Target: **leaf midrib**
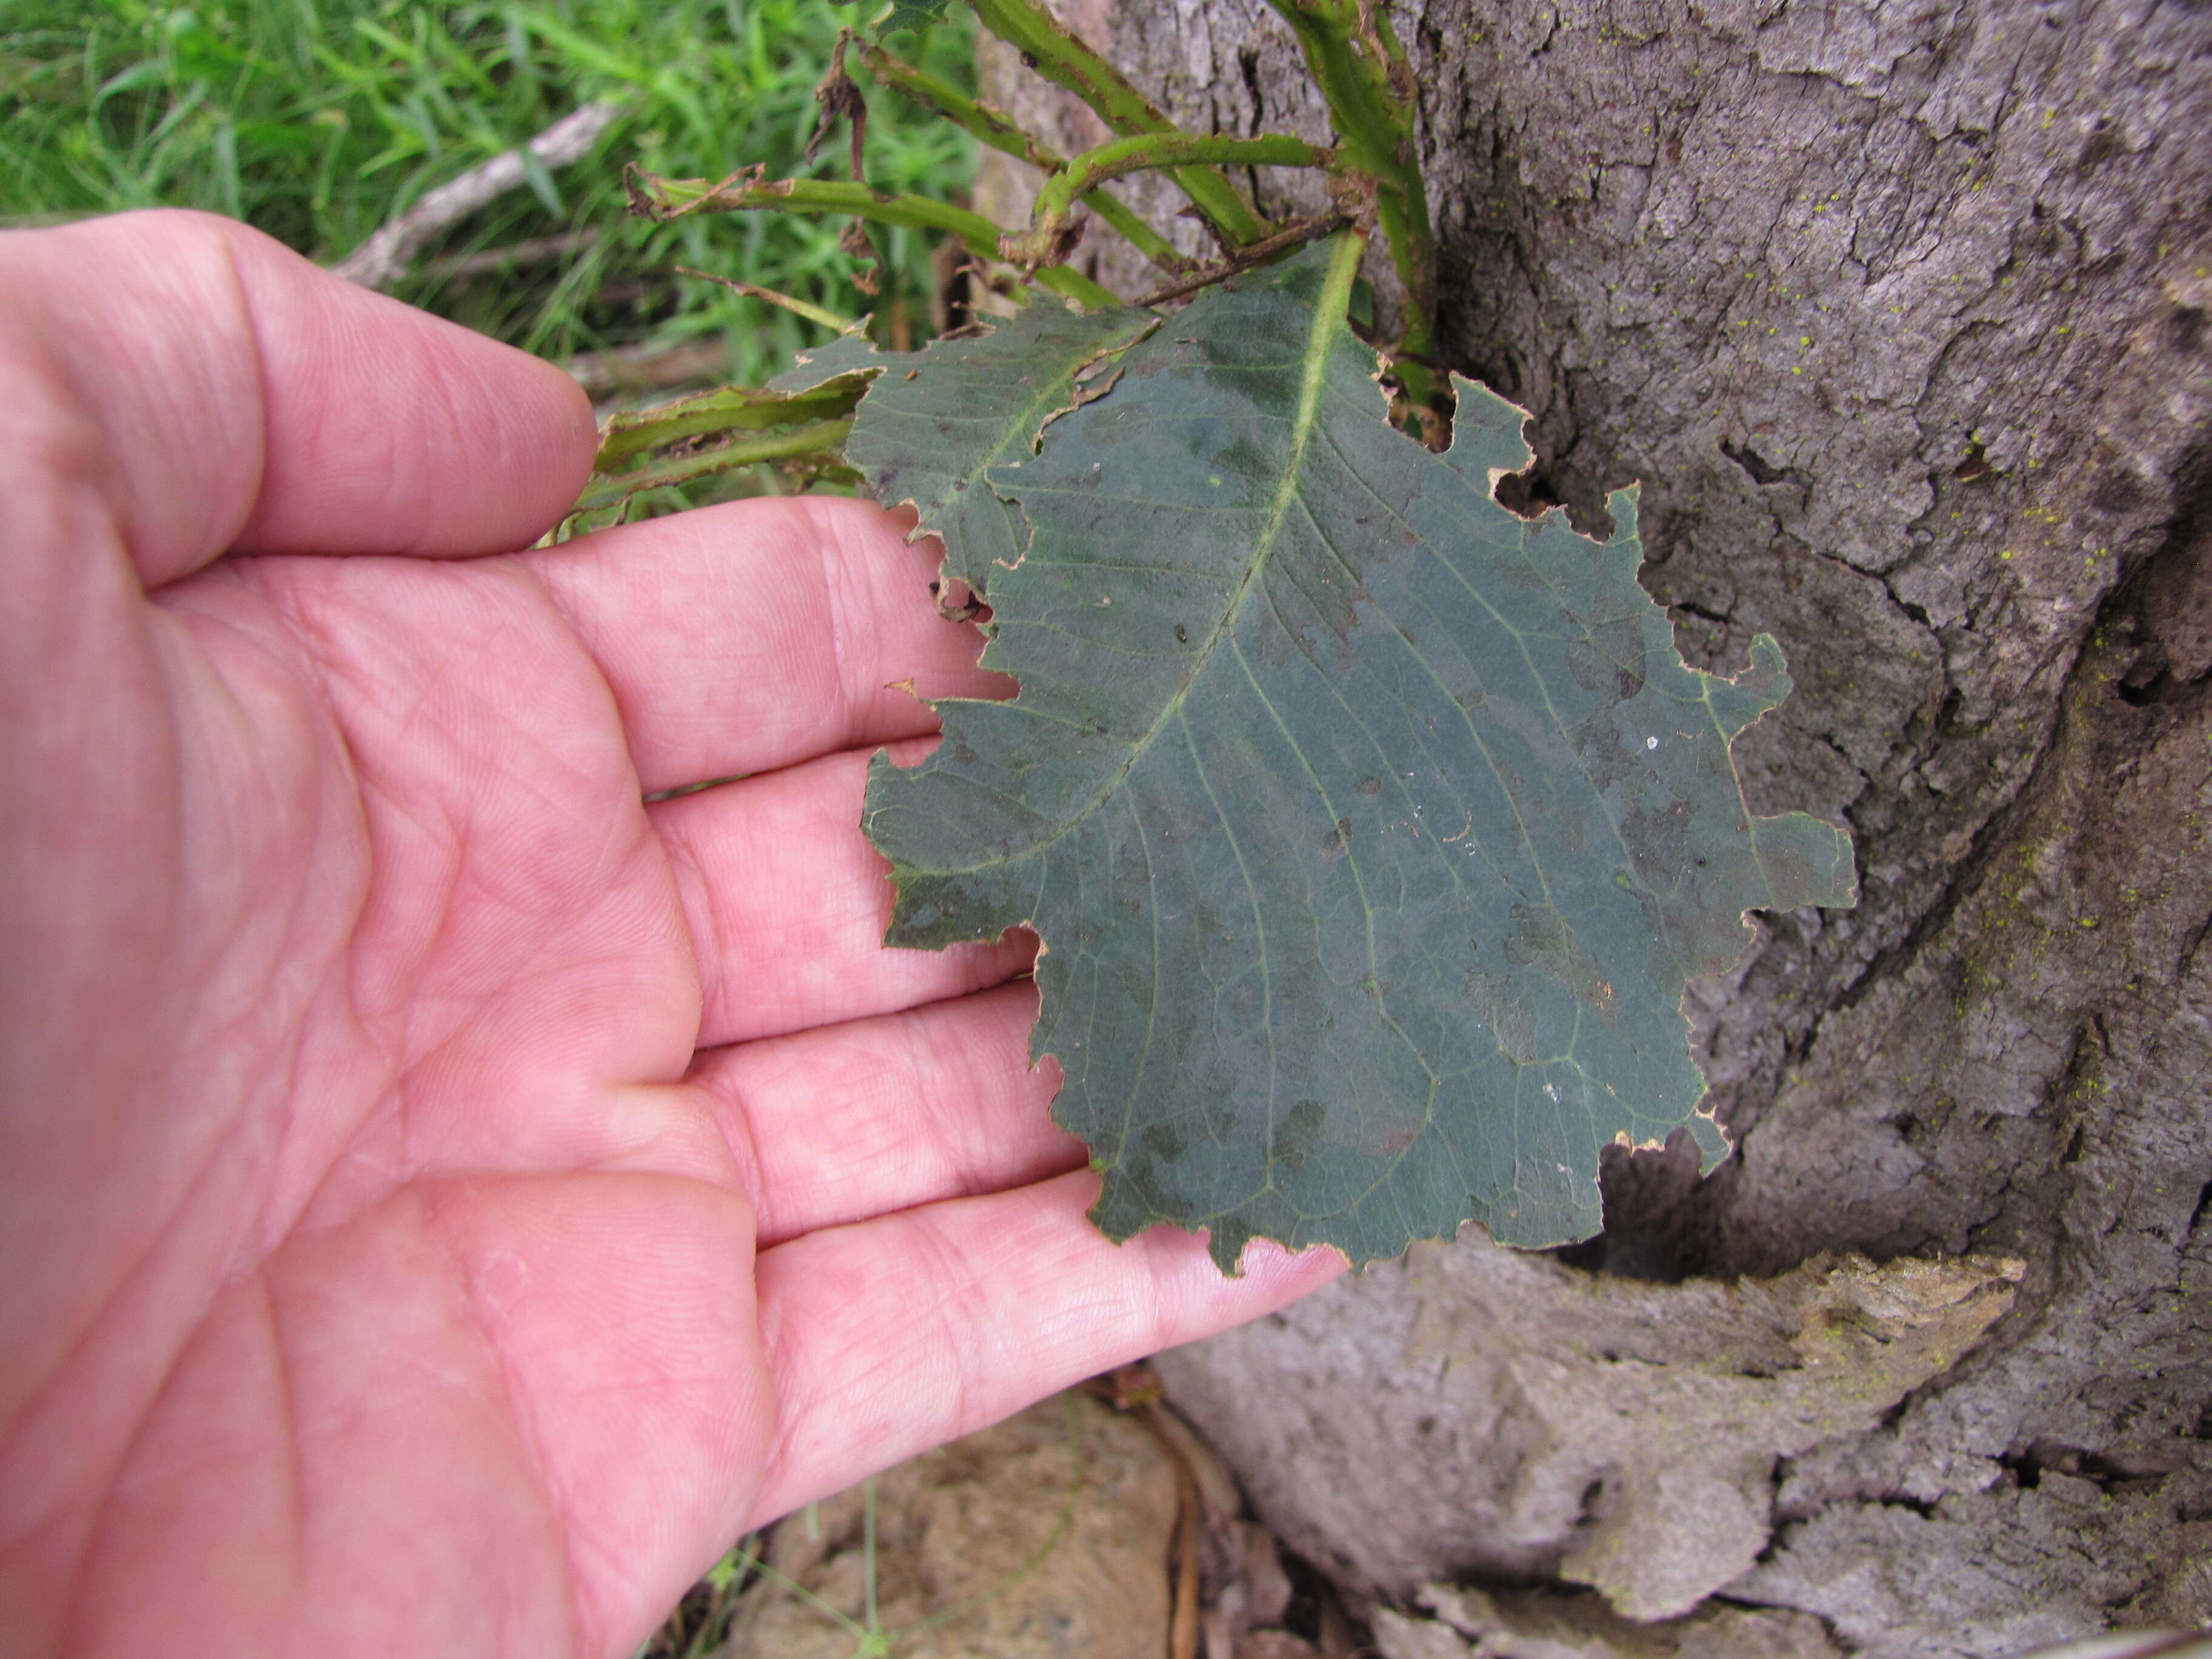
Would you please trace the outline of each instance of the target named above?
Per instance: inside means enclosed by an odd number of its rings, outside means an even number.
[[[1330,264],[1317,300],[1302,368],[1298,402],[1293,420],[1288,462],[1255,550],[1211,632],[1190,657],[1192,666],[1179,687],[1165,700],[1152,726],[1130,745],[1129,756],[1079,807],[1069,813],[1051,835],[1023,848],[1018,855],[927,870],[932,875],[964,874],[1028,861],[1051,848],[1113,797],[1183,706],[1190,690],[1235,625],[1252,587],[1272,556],[1302,479],[1304,460],[1318,422],[1330,350],[1347,307],[1364,243],[1348,230],[1333,239]]]

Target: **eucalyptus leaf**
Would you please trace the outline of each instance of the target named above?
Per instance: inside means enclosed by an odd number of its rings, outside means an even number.
[[[985,338],[931,349],[863,399],[848,453],[888,503],[909,497],[994,609],[984,664],[1018,678],[1012,702],[943,702],[944,743],[912,771],[878,758],[869,781],[866,830],[892,863],[897,897],[890,943],[933,948],[1030,926],[1043,939],[1034,1056],[1054,1055],[1066,1073],[1054,1115],[1088,1143],[1105,1182],[1093,1219],[1116,1239],[1160,1222],[1208,1230],[1216,1261],[1232,1272],[1249,1238],[1334,1245],[1360,1263],[1477,1219],[1508,1243],[1554,1244],[1597,1230],[1599,1149],[1691,1125],[1717,1152],[1680,1006],[1686,978],[1728,968],[1748,943],[1745,909],[1854,902],[1853,855],[1844,832],[1802,814],[1758,819],[1746,810],[1729,741],[1790,690],[1778,646],[1763,635],[1733,681],[1685,666],[1664,612],[1638,587],[1634,491],[1615,493],[1609,541],[1583,538],[1555,511],[1531,523],[1497,504],[1495,480],[1528,464],[1521,410],[1462,380],[1454,447],[1434,455],[1388,424],[1374,357],[1342,322],[1357,246],[1343,242],[1214,289],[1158,329],[1129,310],[1077,319],[1041,306]],[[1120,351],[1102,394],[1075,408],[1073,360],[1093,345]]]

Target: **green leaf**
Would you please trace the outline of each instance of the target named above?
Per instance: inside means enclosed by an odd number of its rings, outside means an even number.
[[[881,39],[902,31],[923,30],[945,25],[950,0],[893,0],[893,3],[875,25],[877,38]]]
[[[647,408],[618,411],[603,430],[594,470],[603,475],[617,475],[635,465],[635,456],[678,441],[734,431],[765,431],[843,417],[853,411],[876,364],[863,364],[850,371],[811,376],[799,387],[720,387]]]
[[[799,353],[801,367],[771,383],[772,391],[798,392],[830,378],[886,368],[864,400],[845,452],[885,507],[912,503],[921,518],[916,534],[942,534],[947,548],[944,572],[981,596],[999,568],[1017,563],[1027,536],[1018,514],[984,480],[989,468],[1029,459],[1048,422],[1111,384],[1114,356],[1159,326],[1159,319],[1130,307],[1080,315],[1049,301],[1039,301],[977,339],[934,341],[908,356],[878,354],[860,336],[849,336]]]
[[[1763,635],[1734,681],[1686,668],[1664,614],[1636,584],[1635,492],[1613,495],[1612,540],[1583,538],[1556,511],[1532,524],[1495,503],[1494,480],[1528,464],[1521,410],[1462,380],[1455,447],[1437,456],[1387,425],[1375,357],[1343,325],[1349,242],[1219,288],[1126,350],[1115,386],[986,475],[1004,504],[944,484],[1027,431],[1067,359],[1042,356],[1043,319],[938,352],[946,373],[882,379],[861,404],[849,453],[889,501],[910,494],[994,611],[984,662],[1020,679],[1012,702],[945,702],[943,744],[911,772],[877,760],[865,825],[895,867],[894,945],[936,947],[1030,925],[1045,941],[1034,1049],[1066,1069],[1055,1116],[1089,1143],[1105,1185],[1093,1218],[1116,1239],[1159,1222],[1209,1229],[1215,1260],[1231,1271],[1251,1237],[1337,1246],[1358,1264],[1478,1219],[1504,1242],[1538,1246],[1587,1236],[1600,1225],[1596,1156],[1616,1136],[1644,1143],[1688,1121],[1717,1149],[1680,1006],[1686,978],[1729,966],[1747,942],[1744,909],[1854,902],[1853,856],[1844,832],[1801,814],[1753,819],[1745,808],[1729,740],[1789,691],[1778,647]],[[1019,410],[981,389],[1012,382],[1036,392]]]
[[[846,476],[842,447],[850,430],[850,416],[876,368],[871,364],[852,370],[808,375],[801,386],[787,390],[723,386],[645,409],[619,411],[603,428],[592,475],[553,536],[560,542],[623,520],[634,497],[765,462],[800,469],[817,477]],[[654,452],[673,447],[681,452],[656,460]]]

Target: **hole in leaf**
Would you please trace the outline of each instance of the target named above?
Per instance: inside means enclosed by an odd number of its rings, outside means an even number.
[[[1498,480],[1493,495],[1498,502],[1516,516],[1531,520],[1541,518],[1548,510],[1564,505],[1560,495],[1540,473],[1533,470],[1529,472],[1507,475]]]

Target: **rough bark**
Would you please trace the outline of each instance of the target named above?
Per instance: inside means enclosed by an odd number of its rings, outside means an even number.
[[[1443,330],[1455,362],[1528,408],[1540,460],[1532,489],[1594,518],[1606,488],[1644,478],[1647,581],[1695,664],[1732,669],[1760,629],[1784,642],[1798,692],[1737,746],[1755,808],[1807,807],[1851,824],[1865,891],[1856,912],[1773,915],[1738,973],[1693,994],[1694,1039],[1736,1152],[1701,1179],[1687,1146],[1607,1164],[1607,1233],[1523,1295],[1486,1296],[1483,1242],[1370,1274],[1277,1320],[1162,1362],[1177,1397],[1231,1459],[1273,1525],[1359,1591],[1406,1601],[1423,1580],[1544,1581],[1623,1497],[1601,1477],[1534,1536],[1484,1528],[1579,1456],[1573,1425],[1509,1380],[1556,1362],[1632,1410],[1680,1385],[1680,1354],[1630,1364],[1562,1342],[1623,1273],[1669,1282],[1693,1334],[1703,1280],[1779,1276],[1820,1251],[1858,1251],[1878,1261],[1985,1251],[2026,1263],[2015,1305],[1972,1347],[1880,1416],[1786,1452],[1742,1443],[1771,1506],[1758,1563],[1718,1591],[1728,1600],[1817,1614],[1845,1646],[1887,1655],[1998,1654],[2108,1624],[2212,1616],[2212,969],[2205,835],[2212,785],[2212,9],[2201,3],[1796,0],[1400,0],[1424,88],[1425,157],[1443,249]],[[1286,33],[1258,0],[1082,0],[1066,13],[1188,125],[1328,135]],[[1460,1366],[1408,1336],[1444,1323]],[[1102,242],[1101,274],[1141,286]],[[987,187],[1019,199],[1011,167]]]

